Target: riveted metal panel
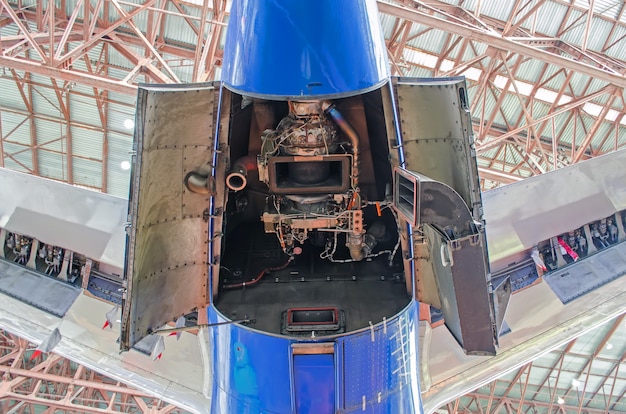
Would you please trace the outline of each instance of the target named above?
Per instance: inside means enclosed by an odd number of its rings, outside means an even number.
[[[475,219],[480,220],[481,213],[478,177],[465,79],[461,77],[456,78],[426,79],[399,78],[394,80],[395,85],[405,161],[404,169],[422,174],[436,181],[440,181],[454,189],[466,203]]]
[[[494,321],[492,311],[492,304],[487,285],[486,268],[484,250],[484,235],[480,233],[452,241],[446,236],[431,226],[423,226],[424,233],[432,247],[431,252],[431,261],[434,271],[442,311],[446,325],[454,337],[468,354],[479,355],[495,355],[495,340],[493,328]]]
[[[127,291],[123,305],[121,349],[128,349],[148,334],[166,323],[207,304],[208,280],[207,262],[209,194],[190,193],[183,185],[186,174],[210,163],[213,157],[214,125],[214,98],[216,90],[211,84],[164,87],[145,87],[139,89],[136,123],[135,143],[137,152],[134,160],[129,212],[131,223],[127,245],[126,271],[128,280]]]

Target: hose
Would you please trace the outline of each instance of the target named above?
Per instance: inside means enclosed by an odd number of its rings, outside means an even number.
[[[294,256],[290,256],[288,260],[282,265],[274,267],[269,267],[264,269],[253,279],[247,282],[244,282],[226,285],[223,286],[223,289],[231,289],[249,286],[255,284],[260,281],[267,272],[283,270],[294,260]]]

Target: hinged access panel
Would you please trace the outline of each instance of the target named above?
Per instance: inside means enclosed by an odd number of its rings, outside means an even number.
[[[213,84],[144,86],[139,88],[137,105],[135,138],[136,154],[134,158],[129,208],[130,226],[128,230],[126,266],[127,288],[123,302],[121,348],[127,350],[156,329],[204,305],[209,301],[208,274],[208,242],[210,238],[208,222],[211,192],[211,185],[202,188],[202,179],[210,184],[214,149],[216,101],[219,89]],[[184,185],[191,175],[194,179],[193,185]]]

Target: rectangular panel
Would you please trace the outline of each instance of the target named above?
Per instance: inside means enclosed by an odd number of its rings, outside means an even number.
[[[109,233],[90,227],[86,225],[68,221],[62,218],[46,215],[36,211],[20,207],[16,207],[8,222],[5,227],[7,230],[34,237],[38,240],[47,243],[54,243],[74,252],[83,254],[90,258],[99,259],[103,254],[111,237]]]
[[[581,297],[587,293],[616,279],[626,274],[626,243],[619,243],[585,259],[543,276],[544,280],[564,304]]]
[[[198,172],[207,176],[210,172],[213,158],[215,89],[211,84],[150,87],[140,88],[137,107],[136,154],[134,165],[129,213],[132,225],[127,246],[126,272],[128,280],[127,293],[123,304],[121,348],[128,349],[152,332],[167,323],[208,303],[208,214],[210,194],[189,191],[184,184],[185,177],[191,172]]]
[[[331,414],[335,413],[335,385],[334,354],[316,354],[310,355],[298,354],[293,356],[294,386],[295,391],[296,409],[296,414]]]
[[[63,317],[80,294],[80,289],[61,281],[15,264],[0,260],[0,292],[4,293],[58,317]]]

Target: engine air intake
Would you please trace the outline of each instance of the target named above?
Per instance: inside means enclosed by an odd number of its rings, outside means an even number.
[[[350,181],[350,155],[341,155],[311,156],[279,156],[270,158],[268,163],[270,191],[277,194],[329,194],[344,193],[349,189]]]

